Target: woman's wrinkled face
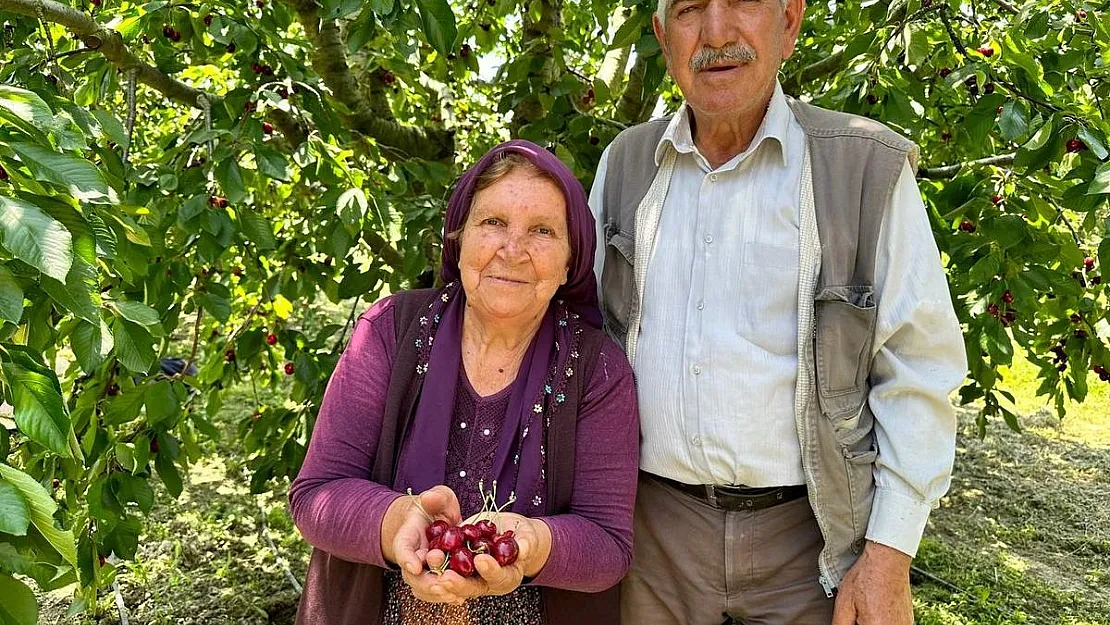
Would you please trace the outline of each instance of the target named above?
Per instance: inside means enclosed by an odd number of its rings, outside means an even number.
[[[549,179],[532,171],[518,168],[513,170],[489,187],[477,193],[461,234],[459,267],[463,286],[470,305],[487,319],[524,322],[543,313],[559,287],[567,282],[571,255],[564,197],[559,187]]]

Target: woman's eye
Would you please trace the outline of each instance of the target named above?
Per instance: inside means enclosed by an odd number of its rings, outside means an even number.
[[[538,233],[549,236],[554,234],[554,229],[547,227],[540,227],[536,229]]]
[[[482,223],[486,225],[497,225],[500,223],[498,219],[494,218],[485,218]]]

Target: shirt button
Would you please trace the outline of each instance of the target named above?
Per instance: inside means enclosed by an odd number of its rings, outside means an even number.
[[[705,305],[704,306],[704,301],[701,301],[699,300],[696,307],[698,311],[699,310],[703,310]]]
[[[701,445],[701,441],[700,437],[696,436],[691,439],[691,443],[695,446],[699,446]]]
[[[484,429],[483,431],[483,435],[485,436],[489,436],[490,434],[490,430],[488,429]]]
[[[466,476],[466,471],[464,470],[459,472],[459,476],[465,478]]]
[[[709,176],[710,182],[716,182],[718,177],[717,174],[712,174]]]
[[[712,235],[708,234],[706,234],[704,239],[706,244],[710,244],[714,241]]]
[[[461,422],[463,423],[460,423],[460,429],[466,429],[467,425],[465,422]]]
[[[692,371],[694,375],[700,375],[701,371],[701,367],[699,365],[695,365],[692,367]]]

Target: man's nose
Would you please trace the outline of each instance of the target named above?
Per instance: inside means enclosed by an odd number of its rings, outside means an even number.
[[[721,0],[712,0],[706,5],[702,27],[702,45],[714,48],[720,48],[730,43],[736,43],[732,20],[736,19],[729,9],[729,2]]]

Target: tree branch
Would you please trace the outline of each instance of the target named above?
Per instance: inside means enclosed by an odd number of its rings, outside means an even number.
[[[379,143],[403,155],[430,160],[444,160],[454,155],[454,133],[437,128],[420,128],[401,125],[390,114],[384,118],[382,107],[376,107],[366,98],[359,82],[351,70],[347,60],[346,45],[337,22],[333,20],[320,20],[318,6],[314,0],[285,0],[296,12],[299,20],[313,42],[312,67],[322,79],[334,98],[348,110],[344,115],[350,129],[375,139]]]
[[[993,0],[995,4],[1004,10],[1011,14],[1015,15],[1019,13],[1019,10],[1013,5],[1005,0]]]
[[[171,77],[157,68],[142,61],[127,47],[119,33],[111,29],[103,27],[86,14],[53,0],[0,0],[0,9],[38,19],[41,7],[43,20],[64,26],[80,39],[89,49],[98,51],[121,70],[137,69],[137,80],[160,92],[172,100],[188,106],[200,108],[196,98],[204,93]]]
[[[653,107],[648,107],[649,95],[653,95],[644,92],[644,79],[647,71],[650,58],[639,54],[628,76],[624,90],[616,106],[618,120],[632,124],[643,122],[650,116]]]
[[[943,166],[932,168],[919,168],[917,174],[918,178],[927,179],[949,179],[954,177],[965,167],[979,166],[983,165],[998,166],[1011,165],[1016,157],[1016,153],[1010,153],[1008,154],[998,155],[951,165]]]

